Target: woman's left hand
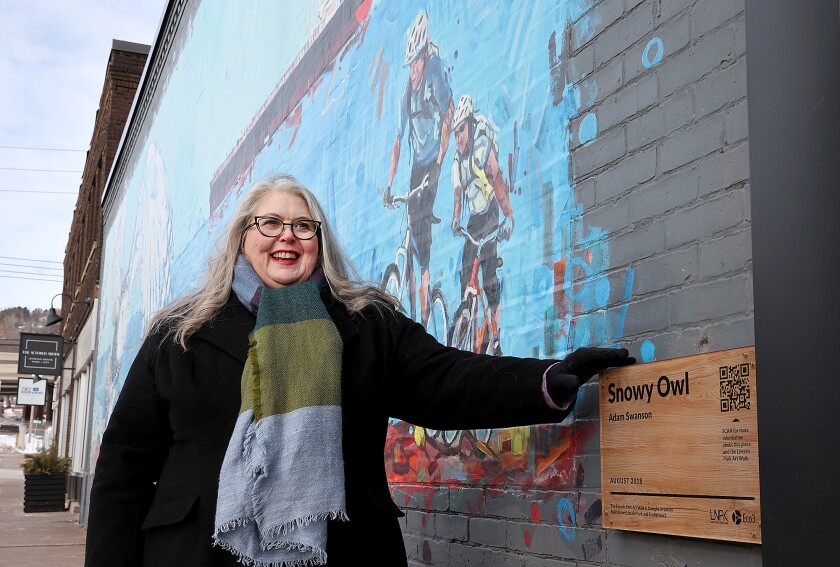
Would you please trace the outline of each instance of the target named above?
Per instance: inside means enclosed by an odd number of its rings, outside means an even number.
[[[563,360],[549,369],[547,376],[549,385],[555,381],[551,378],[564,375],[574,376],[577,382],[577,386],[584,384],[596,374],[605,369],[611,367],[625,366],[635,364],[636,359],[630,356],[627,348],[606,348],[584,347],[576,350]],[[567,379],[560,382],[568,382]]]

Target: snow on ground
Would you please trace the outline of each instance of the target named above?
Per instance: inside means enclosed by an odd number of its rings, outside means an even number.
[[[18,449],[16,447],[17,437],[13,435],[4,434],[0,434],[0,453],[9,453],[18,452]]]

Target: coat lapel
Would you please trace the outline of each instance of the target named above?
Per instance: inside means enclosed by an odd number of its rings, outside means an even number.
[[[256,322],[256,317],[241,304],[234,294],[231,294],[229,300],[216,317],[213,318],[209,324],[205,325],[195,333],[192,337],[204,341],[229,355],[244,365],[246,361],[249,345],[248,337]]]

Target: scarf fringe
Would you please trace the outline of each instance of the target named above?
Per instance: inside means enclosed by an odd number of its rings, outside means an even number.
[[[236,528],[245,526],[251,523],[252,520],[248,518],[236,518],[238,519],[231,520],[217,527],[214,536],[214,541],[220,541],[217,539],[219,533],[226,533]]]
[[[221,540],[214,537],[213,544],[229,552],[235,556],[237,561],[247,567],[316,567],[325,564],[327,556],[325,551],[321,550],[314,551],[318,556],[305,559],[286,560],[278,562],[272,562],[268,563],[254,559],[245,555],[232,546]]]
[[[333,510],[335,511],[321,513],[295,519],[289,522],[272,527],[265,530],[261,530],[261,538],[266,539],[270,539],[279,535],[288,535],[296,529],[302,526],[307,526],[314,522],[332,520],[349,521],[349,518],[344,510]]]

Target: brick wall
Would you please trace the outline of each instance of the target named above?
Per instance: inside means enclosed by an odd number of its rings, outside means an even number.
[[[75,301],[83,301],[93,297],[99,280],[102,232],[101,197],[144,67],[149,47],[115,41],[108,62],[98,111],[96,117],[65,253],[63,291]],[[90,309],[83,304],[74,304],[68,297],[62,296],[62,334],[66,337],[75,337]]]
[[[577,200],[583,204],[583,224],[602,227],[609,238],[610,275],[634,270],[629,306],[611,298],[607,311],[627,308],[623,342],[640,359],[661,359],[754,344],[747,125],[746,68],[743,0],[603,0],[581,16],[565,36],[562,51],[567,81],[576,83],[581,94],[580,115],[572,122],[571,165]],[[392,484],[394,500],[406,511],[402,530],[411,565],[528,567],[615,566],[726,566],[761,565],[760,547],[606,530],[601,525],[599,442],[597,434],[573,456],[576,476],[563,491],[528,490],[517,486],[458,488]],[[571,427],[598,427],[597,389],[594,383],[583,387]]]
[[[102,194],[146,61],[148,46],[115,41],[108,62],[100,102],[95,121],[65,252],[63,293],[61,314],[63,318],[61,334],[66,338],[77,338],[92,308],[82,302],[95,297],[99,281],[102,237]],[[71,405],[68,409],[63,454],[84,448],[71,448],[71,433],[75,417]],[[73,397],[78,394],[75,381],[67,387]],[[68,355],[74,344],[67,342]]]

